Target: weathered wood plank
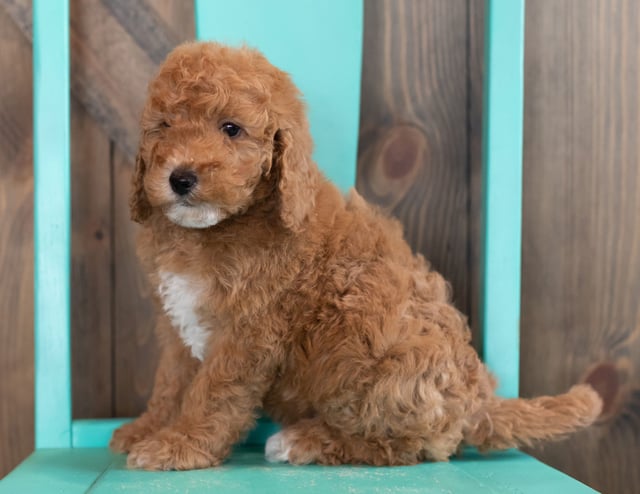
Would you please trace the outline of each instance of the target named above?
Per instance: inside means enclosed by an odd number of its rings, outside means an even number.
[[[469,315],[473,336],[474,347],[481,350],[482,342],[479,325],[480,317],[481,260],[482,196],[482,168],[483,88],[484,60],[484,2],[473,0],[468,0],[468,78],[469,82],[468,91],[468,125],[467,129],[469,180],[469,227],[468,248],[469,256]]]
[[[114,416],[136,416],[144,409],[152,388],[154,373],[157,361],[157,343],[154,332],[155,318],[155,311],[151,297],[151,289],[135,255],[135,238],[139,227],[129,219],[128,197],[133,164],[124,154],[116,150],[113,157],[114,194],[113,199],[115,229],[114,234],[114,341]]]
[[[422,253],[452,283],[456,305],[467,314],[469,309],[468,226],[469,182],[467,160],[467,1],[388,0],[366,3],[358,175],[357,185],[366,198],[390,211],[403,221],[407,238],[414,249]]]
[[[132,2],[125,0],[101,0],[107,9],[128,33],[140,48],[145,52],[152,62],[158,65],[163,61],[168,53],[175,47],[177,39],[174,27],[180,28],[183,26],[177,25],[180,21],[185,23],[184,18],[176,18],[171,14],[191,10],[190,24],[193,30],[193,10],[187,2],[163,2]],[[162,14],[168,14],[168,20]],[[162,13],[158,11],[162,8]]]
[[[34,442],[33,387],[33,184],[32,157],[32,81],[31,49],[8,16],[0,9],[0,73],[8,75],[0,86],[0,213],[0,436],[0,477],[4,476],[32,450]]]
[[[71,106],[72,243],[71,286],[72,303],[71,307],[72,339],[72,397],[74,418],[110,417],[112,412],[112,270],[113,262],[112,255],[113,227],[111,213],[112,189],[110,165],[109,140],[74,97]]]
[[[148,78],[155,72],[155,65],[149,58],[132,40],[124,29],[99,0],[85,0],[72,3],[71,20],[72,72],[72,90],[110,137],[128,156],[134,156],[138,133],[138,122]]]
[[[526,54],[523,280],[521,385],[525,395],[563,391],[592,368],[591,380],[607,395],[607,421],[600,426],[536,453],[545,460],[604,492],[634,493],[640,490],[640,470],[636,467],[640,446],[640,314],[640,145],[637,137],[640,132],[640,28],[640,5],[634,0],[601,1],[597,0],[547,0],[527,3]]]
[[[194,6],[193,1],[173,0],[146,0],[149,6],[153,8],[154,12],[168,25],[174,34],[173,43],[191,40],[195,39],[195,23]]]
[[[157,358],[157,344],[154,333],[155,311],[150,295],[150,288],[135,256],[135,237],[138,227],[129,220],[128,201],[133,163],[128,155],[116,149],[112,162],[114,182],[114,247],[115,251],[114,278],[114,340],[115,352],[114,383],[115,387],[114,408],[115,416],[130,416],[139,414],[144,408],[152,387]],[[148,18],[154,20],[145,29],[151,33],[157,23],[175,33],[173,41],[164,38],[163,50],[167,51],[180,41],[194,39],[193,3],[176,0],[155,0],[146,6]],[[138,17],[146,15],[139,8],[131,6]],[[130,3],[117,6],[124,9],[122,15],[129,11]],[[144,83],[144,88],[152,74],[148,74]],[[144,46],[145,41],[136,38],[137,42]],[[159,51],[155,56],[165,58]]]

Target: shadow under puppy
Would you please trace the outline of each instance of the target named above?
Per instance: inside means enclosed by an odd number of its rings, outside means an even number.
[[[395,465],[447,460],[463,443],[486,449],[517,447],[539,440],[554,439],[592,423],[601,412],[601,399],[589,385],[579,385],[560,396],[505,400],[494,396],[495,382],[469,343],[470,332],[465,319],[451,304],[448,283],[420,256],[413,255],[403,238],[400,224],[366,203],[354,190],[346,200],[321,174],[311,157],[312,141],[299,92],[285,73],[274,67],[257,51],[208,43],[188,43],[173,50],[149,87],[131,200],[132,219],[142,224],[138,251],[156,293],[159,310],[157,330],[162,349],[149,408],[140,418],[114,432],[111,449],[129,453],[128,466],[147,469],[195,469],[220,464],[235,444],[251,429],[261,408],[284,428],[266,443],[267,460],[300,463]]]

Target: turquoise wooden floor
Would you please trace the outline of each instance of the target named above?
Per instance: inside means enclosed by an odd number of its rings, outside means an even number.
[[[59,493],[121,493],[134,492],[157,493],[266,493],[333,493],[367,494],[374,493],[505,493],[514,494],[553,493],[572,494],[596,492],[516,450],[484,456],[472,451],[448,463],[433,463],[407,467],[338,467],[310,466],[298,467],[285,464],[269,464],[264,460],[262,448],[257,446],[242,446],[223,466],[205,470],[182,472],[148,472],[126,470],[124,455],[115,455],[104,449],[84,449],[38,450],[0,483],[0,494]]]

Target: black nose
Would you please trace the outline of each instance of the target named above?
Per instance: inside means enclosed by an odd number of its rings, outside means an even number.
[[[181,196],[188,194],[193,188],[197,183],[197,176],[193,172],[186,170],[175,170],[170,174],[169,180],[172,190],[177,194]]]

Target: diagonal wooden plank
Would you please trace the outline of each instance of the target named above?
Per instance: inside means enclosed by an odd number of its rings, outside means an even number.
[[[127,157],[134,158],[137,146],[139,113],[143,103],[147,83],[168,51],[182,40],[193,36],[178,36],[172,28],[158,13],[152,3],[142,0],[138,2],[103,2],[99,0],[85,0],[71,4],[70,36],[72,65],[71,83],[72,92]],[[19,28],[23,35],[31,41],[32,37],[31,4],[30,0],[1,0],[0,5]]]
[[[151,60],[156,64],[160,64],[178,41],[171,29],[160,15],[144,1],[133,2],[126,0],[102,0],[103,5],[112,14],[135,41],[141,49],[145,51]]]
[[[31,42],[32,40],[32,32],[33,28],[32,23],[32,1],[12,0],[3,0],[0,3],[7,13]]]
[[[156,65],[138,48],[118,22],[104,7],[100,0],[84,0],[72,4],[71,12],[72,78],[72,90],[121,149],[129,156],[135,155],[137,144],[139,114],[143,105],[147,82],[156,69]]]

